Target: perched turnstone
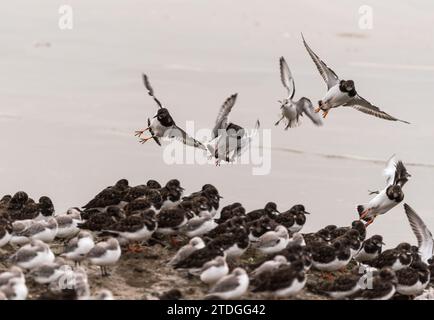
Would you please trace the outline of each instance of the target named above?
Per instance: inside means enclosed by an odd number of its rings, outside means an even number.
[[[218,256],[210,261],[204,264],[200,272],[200,277],[201,281],[207,284],[213,284],[217,282],[229,273],[229,268],[225,256]]]
[[[107,270],[107,266],[115,265],[119,259],[121,255],[121,249],[118,240],[114,238],[109,238],[108,240],[97,243],[88,253],[86,256],[89,261],[93,264],[100,266],[102,276],[108,276],[110,275]]]
[[[55,257],[49,246],[45,243],[39,240],[34,239],[28,244],[22,247],[10,258],[11,262],[24,269],[32,269],[40,266],[45,263],[54,262]]]
[[[219,225],[220,224],[226,221],[235,216],[240,216],[245,215],[246,211],[242,204],[238,202],[232,204],[222,208],[220,212],[220,217],[218,221]]]
[[[46,219],[49,217],[53,216],[53,215],[55,211],[54,206],[51,199],[50,198],[46,196],[42,196],[41,198],[40,196],[38,203],[39,213],[38,217],[35,218],[38,219]]]
[[[152,210],[147,210],[140,213],[128,216],[126,218],[122,219],[116,223],[113,223],[108,229],[103,231],[108,231],[116,234],[123,238],[127,239],[129,241],[146,241],[151,238],[152,234],[156,231],[157,227],[157,222],[155,216],[155,212]]]
[[[300,124],[300,118],[304,113],[315,125],[320,126],[322,125],[322,120],[315,111],[313,107],[312,103],[308,98],[304,97],[301,98],[297,101],[292,101],[295,94],[295,84],[294,79],[284,57],[280,57],[279,64],[280,62],[280,76],[282,84],[286,88],[288,96],[282,101],[278,101],[281,105],[281,109],[282,115],[280,119],[275,123],[276,127],[286,117],[287,123],[285,130],[292,128]]]
[[[269,202],[265,205],[264,209],[259,209],[251,211],[246,214],[249,220],[251,221],[259,219],[264,216],[268,216],[271,218],[273,218],[277,212],[277,214],[281,213],[277,210],[277,204],[273,202]]]
[[[253,278],[257,277],[261,274],[265,272],[271,271],[276,269],[280,266],[284,264],[288,264],[288,262],[285,256],[281,255],[276,255],[272,260],[268,260],[264,262],[259,266],[253,270],[250,274]]]
[[[434,242],[432,234],[424,222],[420,217],[409,205],[405,203],[404,205],[405,211],[411,227],[417,239],[418,243],[418,250],[421,258],[423,262],[427,263],[429,259],[431,259],[433,255],[434,246]]]
[[[115,206],[108,206],[105,212],[96,211],[91,215],[87,218],[87,220],[83,222],[78,224],[78,228],[93,231],[100,231],[104,230],[109,229],[111,225],[125,218],[125,211]]]
[[[90,201],[82,207],[85,209],[91,209],[96,208],[101,210],[109,206],[118,205],[122,200],[127,193],[129,189],[129,184],[126,179],[118,180],[114,186],[110,186],[104,189],[99,193]],[[86,219],[88,217],[82,217]]]
[[[182,198],[184,189],[181,185],[178,179],[172,179],[167,182],[165,186],[159,190],[161,194],[163,203],[161,208],[164,209],[173,207],[180,203]]]
[[[402,161],[397,161],[394,155],[389,160],[385,169],[384,172],[387,178],[387,186],[365,205],[359,205],[357,209],[361,220],[367,221],[366,226],[372,223],[377,216],[386,213],[398,204],[404,199],[404,195],[402,188],[411,176],[407,171]]]
[[[289,234],[287,228],[279,224],[274,231],[269,231],[264,234],[258,238],[257,242],[255,242],[254,247],[258,250],[264,254],[273,254],[278,252],[284,249],[288,245],[289,241]]]
[[[362,112],[382,119],[394,121],[400,121],[408,124],[408,122],[398,119],[390,115],[373,105],[362,97],[356,92],[355,85],[353,80],[341,80],[332,69],[327,66],[312,50],[307,44],[302,34],[302,36],[304,45],[309,54],[316,66],[320,74],[326,83],[328,91],[324,97],[319,101],[319,105],[315,112],[323,111],[323,118],[326,117],[331,108],[335,108],[341,106],[351,107]]]
[[[401,243],[395,248],[386,250],[383,252],[375,259],[370,262],[370,265],[378,269],[381,269],[385,267],[388,267],[395,271],[407,267],[412,263],[412,259],[411,246],[407,243]]]
[[[140,141],[142,144],[150,139],[154,139],[155,142],[161,146],[159,139],[164,138],[175,139],[187,145],[195,147],[205,150],[207,149],[203,144],[191,137],[182,129],[176,125],[167,108],[163,107],[160,101],[154,96],[154,92],[152,87],[147,76],[143,73],[143,78],[144,84],[147,90],[149,95],[152,97],[159,107],[157,114],[153,118],[151,122],[148,117],[148,127],[142,130],[135,131],[135,136],[140,137],[144,132],[149,130],[151,136],[148,138],[141,138]]]
[[[184,226],[188,221],[189,217],[188,216],[188,212],[180,208],[175,207],[161,210],[157,218],[157,223],[158,227],[156,232],[167,235],[177,234],[179,232],[180,228]]]
[[[351,259],[351,253],[349,243],[349,241],[345,241],[345,239],[340,240],[336,241],[331,245],[318,243],[317,245],[312,245],[312,266],[321,271],[335,271],[344,268],[348,264]]]
[[[239,257],[249,248],[250,242],[247,231],[242,227],[235,227],[228,230],[228,232],[220,235],[211,241],[208,245],[217,247],[222,248],[224,252],[228,258],[235,258]]]
[[[185,258],[177,262],[173,265],[175,269],[189,269],[198,271],[202,268],[204,264],[214,259],[215,257],[224,255],[223,248],[218,246],[214,246],[211,241],[211,243],[201,249],[195,250]]]
[[[160,192],[156,190],[149,190],[146,192],[146,196],[137,198],[133,200],[126,204],[124,208],[123,208],[127,215],[132,213],[136,213],[139,211],[147,210],[151,209],[157,213],[159,212],[163,204],[163,198]]]
[[[250,241],[254,242],[256,241],[263,235],[267,232],[275,229],[279,224],[273,219],[268,216],[264,216],[260,218],[251,222],[247,223],[247,225],[249,232],[249,237]]]
[[[359,299],[366,300],[388,300],[392,298],[396,291],[397,278],[394,271],[388,268],[384,268],[377,273],[374,277],[372,281],[372,287],[362,291]]]
[[[229,121],[229,115],[237,99],[237,94],[234,94],[227,98],[220,108],[211,137],[213,139],[207,147],[212,157],[216,158],[216,165],[219,165],[221,161],[232,162],[241,155],[243,151],[249,144],[253,135],[249,136],[245,130],[245,129],[238,125]],[[256,121],[255,132],[260,128],[259,120]]]
[[[61,256],[65,258],[73,261],[79,264],[85,257],[88,253],[95,245],[92,234],[90,232],[84,231],[80,231],[78,235],[67,243]]]
[[[408,267],[396,271],[396,274],[398,281],[396,288],[397,292],[404,295],[414,296],[422,293],[425,288],[426,288],[430,281],[430,271],[427,264],[421,261],[419,262],[414,262]]]
[[[205,244],[203,240],[199,237],[195,237],[191,239],[190,239],[188,243],[179,249],[172,259],[169,261],[169,265],[174,266],[178,263],[182,261],[192,254],[193,252],[203,248],[205,247]]]
[[[384,245],[382,236],[378,235],[374,235],[363,242],[362,246],[358,253],[355,254],[354,257],[355,260],[361,263],[366,263],[371,261],[378,257],[379,253],[380,255],[382,251],[382,246]]]
[[[220,299],[224,300],[235,299],[240,297],[245,294],[248,288],[249,284],[249,278],[245,270],[241,268],[235,268],[230,274],[225,276],[218,281],[210,290],[208,294],[204,299]]]
[[[359,239],[360,241],[364,241],[366,237],[366,229],[365,225],[362,221],[358,220],[354,220],[356,221],[353,221],[350,227],[339,227],[339,228],[333,225],[330,225],[326,227],[330,232],[332,239],[335,239],[346,234],[349,230],[356,230],[359,234]]]
[[[335,299],[343,299],[347,297],[351,296],[357,293],[361,289],[360,280],[361,276],[354,274],[344,274],[346,275],[341,275],[331,281],[321,282],[319,290],[325,293],[331,297]]]
[[[326,228],[323,228],[313,233],[304,234],[303,237],[305,241],[308,246],[311,246],[318,243],[329,244],[332,239],[330,231]]]
[[[255,280],[256,287],[251,291],[256,292],[260,292],[265,291],[270,293],[274,296],[283,298],[293,296],[300,292],[304,288],[306,281],[306,276],[304,270],[304,264],[300,261],[296,261],[290,265],[283,264],[276,269],[261,273]]]
[[[210,231],[206,234],[204,236],[205,239],[213,239],[217,237],[222,234],[230,232],[233,228],[246,227],[246,218],[244,217],[240,217],[236,216],[220,224],[212,230]],[[269,229],[259,235],[258,237],[264,233],[269,230]]]

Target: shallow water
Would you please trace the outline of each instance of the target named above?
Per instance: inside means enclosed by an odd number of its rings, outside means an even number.
[[[263,1],[200,1],[190,0],[154,1],[73,1],[74,30],[58,30],[58,1],[18,1],[0,3],[2,17],[0,33],[3,44],[0,48],[0,146],[3,151],[0,160],[0,195],[25,189],[34,199],[44,194],[53,198],[58,210],[85,203],[92,195],[124,176],[134,185],[152,178],[164,181],[177,176],[190,191],[198,190],[203,183],[213,183],[220,189],[226,203],[239,200],[249,209],[261,207],[269,200],[277,201],[282,211],[296,203],[304,203],[311,213],[305,230],[311,231],[330,223],[345,225],[357,217],[355,206],[370,200],[366,190],[384,187],[383,163],[394,153],[408,163],[413,179],[405,186],[406,200],[434,228],[432,197],[434,186],[433,116],[434,52],[432,21],[433,1],[384,1],[373,6],[374,27],[371,31],[358,29],[358,10],[364,1],[275,1],[265,6]],[[140,76],[142,72],[148,72],[157,96],[167,105],[181,127],[188,120],[195,120],[196,128],[211,126],[219,107],[226,97],[235,92],[240,93],[231,119],[244,126],[253,126],[257,117],[261,120],[262,128],[272,129],[271,174],[253,177],[251,166],[167,165],[162,161],[162,149],[150,142],[142,147],[132,133],[144,125],[147,117],[155,114],[156,106],[144,90]],[[306,120],[301,127],[287,131],[273,125],[278,118],[279,109],[276,100],[283,98],[284,92],[279,80],[278,56],[285,55],[296,81],[296,97],[306,96],[317,102],[324,94],[325,86],[303,46],[300,37],[301,30],[310,45],[338,74],[349,75],[356,81],[359,93],[392,115],[410,121],[411,125],[384,121],[344,108],[333,110],[322,128],[316,128]],[[369,233],[382,233],[388,246],[403,240],[415,242],[402,207],[398,206],[372,225]]]

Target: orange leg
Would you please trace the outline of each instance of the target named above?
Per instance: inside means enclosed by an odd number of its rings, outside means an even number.
[[[153,138],[154,137],[150,137],[146,138],[141,138],[139,142],[142,144],[143,144],[149,140]]]
[[[323,116],[321,116],[325,119],[327,116],[329,112],[329,110],[325,110],[327,111],[323,111]]]
[[[319,106],[315,109],[315,113],[317,113],[321,111],[321,108]]]
[[[141,136],[145,131],[149,130],[149,126],[148,128],[141,130],[139,130],[135,131],[135,136],[140,137],[141,137]]]

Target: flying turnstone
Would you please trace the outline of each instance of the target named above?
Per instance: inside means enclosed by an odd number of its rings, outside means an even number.
[[[380,255],[382,251],[382,246],[384,245],[382,236],[378,235],[374,235],[364,241],[360,250],[354,255],[354,259],[360,263],[366,263],[371,261],[378,257],[379,253]]]
[[[179,249],[172,259],[169,261],[169,265],[174,266],[178,263],[182,261],[192,254],[193,252],[203,248],[205,247],[205,244],[203,240],[199,237],[195,237],[191,239],[190,239],[188,243]]]
[[[433,258],[434,242],[432,234],[424,222],[420,217],[409,205],[405,203],[404,205],[405,211],[411,227],[416,237],[418,242],[418,246],[419,254],[423,262],[427,263],[429,259]]]
[[[144,84],[149,94],[154,100],[157,104],[159,108],[156,115],[153,117],[152,122],[148,117],[148,127],[142,130],[135,131],[135,136],[140,138],[142,134],[146,131],[150,132],[151,136],[147,138],[141,138],[140,141],[142,144],[150,139],[154,139],[157,144],[161,146],[159,139],[162,138],[175,139],[187,145],[195,147],[206,150],[206,147],[200,142],[191,137],[182,129],[176,125],[174,120],[170,114],[168,109],[164,107],[159,100],[155,97],[153,89],[151,85],[147,76],[143,73],[143,78]]]
[[[218,281],[210,290],[208,294],[205,298],[208,299],[221,299],[223,300],[236,299],[240,297],[245,294],[248,288],[249,284],[249,278],[245,270],[241,268],[235,268],[230,274],[225,276]]]
[[[281,81],[283,85],[286,88],[288,96],[282,101],[278,101],[281,105],[282,117],[275,123],[276,127],[282,120],[286,118],[287,124],[285,130],[292,128],[300,124],[300,118],[304,113],[315,125],[320,126],[322,125],[322,120],[315,111],[313,107],[312,103],[308,98],[304,97],[301,98],[297,101],[292,101],[295,93],[295,84],[294,79],[284,57],[280,57],[279,64],[280,62],[280,75]]]
[[[55,257],[49,246],[45,243],[39,240],[34,239],[28,244],[20,248],[15,254],[10,257],[10,261],[15,264],[21,268],[26,269],[32,269],[40,266],[45,263],[54,262]]]
[[[256,292],[260,292],[265,291],[270,293],[274,296],[284,298],[296,295],[303,289],[306,283],[306,275],[304,271],[304,264],[300,261],[296,261],[290,265],[283,264],[276,269],[264,272],[258,276],[255,280],[256,287],[251,291]]]
[[[387,179],[387,186],[365,205],[359,205],[357,209],[361,220],[367,221],[366,226],[372,223],[377,216],[386,213],[398,204],[404,199],[404,194],[402,188],[411,176],[407,171],[402,161],[397,161],[393,155],[388,162],[384,173]]]
[[[216,165],[219,165],[221,161],[232,162],[236,160],[250,144],[259,129],[260,125],[259,119],[256,121],[255,128],[251,134],[248,134],[244,128],[232,122],[229,122],[229,114],[237,99],[237,94],[234,94],[227,98],[220,108],[212,133],[212,141],[207,146],[209,152],[216,160]]]
[[[258,250],[264,254],[273,254],[278,252],[284,249],[288,245],[289,241],[289,234],[287,228],[279,224],[274,231],[269,231],[264,234],[254,243],[254,247]]]
[[[65,258],[74,261],[77,265],[82,261],[89,252],[95,245],[93,238],[92,233],[82,230],[77,236],[73,238],[66,244],[63,253],[60,255]]]
[[[121,249],[118,240],[114,238],[109,238],[108,240],[97,243],[88,253],[86,256],[89,261],[93,264],[100,266],[102,276],[108,276],[110,275],[107,270],[107,267],[115,264],[119,259],[121,255]]]
[[[335,72],[324,63],[312,50],[307,44],[302,34],[302,36],[304,45],[322,77],[326,83],[328,91],[324,97],[319,101],[319,105],[315,112],[323,111],[323,118],[325,118],[330,110],[330,109],[342,106],[352,107],[353,108],[364,113],[386,120],[397,121],[403,122],[408,124],[408,122],[396,118],[388,114],[366,100],[356,92],[355,85],[353,80],[343,80],[338,77]]]
[[[408,267],[396,271],[396,274],[398,281],[396,288],[397,292],[403,295],[415,296],[421,294],[430,282],[430,271],[427,264],[421,261],[419,262],[414,262]]]
[[[205,263],[202,268],[200,272],[200,277],[201,281],[207,284],[213,284],[217,282],[229,273],[229,268],[225,256],[218,256],[212,260]]]

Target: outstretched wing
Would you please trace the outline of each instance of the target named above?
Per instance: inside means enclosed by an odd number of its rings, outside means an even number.
[[[143,81],[145,86],[148,91],[148,93],[154,100],[157,104],[158,104],[159,108],[163,108],[163,107],[160,101],[154,96],[154,92],[152,87],[146,74],[143,74]]]
[[[291,99],[294,97],[295,91],[295,83],[289,68],[284,58],[285,57],[280,57],[280,73],[281,81],[284,87],[287,89],[288,95],[287,99]]]
[[[196,147],[204,150],[208,149],[200,142],[196,140],[187,134],[184,130],[180,128],[176,125],[173,125],[171,128],[166,131],[165,135],[166,137],[180,141],[186,145]]]
[[[394,180],[393,184],[396,185],[400,185],[398,186],[403,187],[408,180],[409,176],[410,178],[411,176],[406,169],[402,161],[398,161],[396,164],[396,167]]]
[[[221,129],[226,129],[227,124],[228,120],[228,116],[231,111],[231,110],[235,103],[236,102],[237,94],[234,94],[227,98],[221,107],[216,120],[215,125],[212,132],[212,138],[216,138],[218,135],[218,130]]]
[[[329,89],[334,86],[339,82],[339,79],[335,72],[324,63],[312,50],[308,45],[305,40],[303,35],[302,33],[302,37],[304,45],[309,54],[316,66],[320,74],[326,83],[327,84],[327,88]]]
[[[233,154],[231,158],[231,162],[233,162],[237,157],[241,156],[244,152],[250,145],[254,138],[258,133],[258,131],[260,127],[260,123],[259,119],[255,122],[255,127],[251,134],[244,134],[241,138],[241,140],[239,144]]]
[[[314,108],[311,101],[303,96],[296,104],[296,106],[298,114],[305,114],[314,124],[318,126],[322,126],[323,124],[322,120],[319,114],[315,112]]]
[[[418,241],[419,253],[423,262],[427,263],[428,259],[431,259],[433,255],[434,242],[432,234],[427,227],[421,218],[417,214],[408,204],[404,204],[404,208],[411,227]]]
[[[402,120],[396,118],[381,110],[377,107],[373,105],[365,99],[359,95],[356,95],[355,97],[346,104],[343,106],[348,106],[353,108],[359,111],[379,118],[392,121],[398,121],[409,124],[409,122]]]
[[[396,155],[394,154],[387,162],[385,169],[384,168],[383,173],[386,178],[386,185],[388,186],[393,184],[395,177],[397,160],[396,159]]]

